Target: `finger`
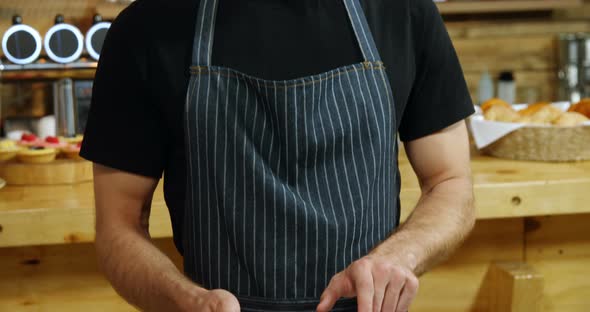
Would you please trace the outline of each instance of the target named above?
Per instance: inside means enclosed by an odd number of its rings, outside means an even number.
[[[372,275],[374,284],[373,307],[373,312],[380,312],[382,308],[385,293],[387,286],[389,282],[389,277],[391,273],[391,268],[386,265],[374,265]]]
[[[354,297],[354,288],[351,280],[343,273],[339,273],[332,278],[329,284],[321,296],[320,302],[316,310],[320,312],[326,311],[330,311],[333,307],[338,299],[342,297]]]
[[[405,312],[409,310],[410,305],[414,299],[417,294],[419,286],[419,281],[414,275],[410,275],[406,280],[406,282],[401,292],[397,306],[397,312]]]
[[[395,274],[391,279],[386,289],[383,304],[382,311],[387,312],[395,312],[397,308],[401,291],[403,289],[405,282],[405,277]]]
[[[361,259],[353,266],[351,266],[349,273],[353,281],[356,295],[357,296],[358,312],[373,312],[374,285],[370,261]]]

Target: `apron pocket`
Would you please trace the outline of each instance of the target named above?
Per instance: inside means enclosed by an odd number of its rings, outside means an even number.
[[[289,311],[300,311],[309,312],[313,311],[315,312],[320,300],[311,298],[297,299],[273,299],[257,297],[237,296],[236,297],[240,303],[242,312],[254,312]],[[338,300],[331,311],[348,312],[357,311],[357,303],[356,298],[347,298]]]

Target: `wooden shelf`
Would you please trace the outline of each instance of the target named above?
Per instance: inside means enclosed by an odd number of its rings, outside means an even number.
[[[442,14],[460,14],[483,13],[519,12],[532,11],[547,11],[557,9],[571,8],[581,6],[584,2],[581,0],[516,0],[511,1],[507,0],[491,1],[492,0],[469,1],[451,1],[448,2],[437,3],[439,10]]]
[[[0,82],[4,82],[30,80],[54,80],[63,78],[82,79],[92,79],[94,78],[97,65],[97,62],[84,59],[78,62],[67,64],[58,64],[45,62],[45,60],[34,64],[24,65],[4,64],[0,63]]]

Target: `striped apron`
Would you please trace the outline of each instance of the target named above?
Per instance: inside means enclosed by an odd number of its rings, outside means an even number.
[[[397,225],[398,213],[396,187],[397,160],[395,154],[396,122],[392,91],[365,17],[358,0],[343,0],[364,58],[363,62],[335,69],[321,74],[285,81],[273,81],[256,78],[232,69],[211,65],[211,57],[218,0],[201,0],[196,26],[190,82],[187,94],[185,126],[188,176],[184,231],[184,265],[187,277],[209,289],[224,288],[236,295],[244,311],[315,311],[319,298],[332,276],[369,252],[371,248],[390,235]],[[344,299],[338,302],[335,311],[356,311],[355,299]]]

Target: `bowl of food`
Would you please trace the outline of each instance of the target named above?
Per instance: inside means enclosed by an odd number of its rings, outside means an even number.
[[[590,99],[586,99],[578,103],[572,104],[566,102],[552,103],[545,102],[519,105],[511,105],[499,99],[492,99],[482,104],[479,110],[470,120],[470,130],[477,147],[485,154],[497,157],[522,160],[553,161],[574,161],[590,159]]]

